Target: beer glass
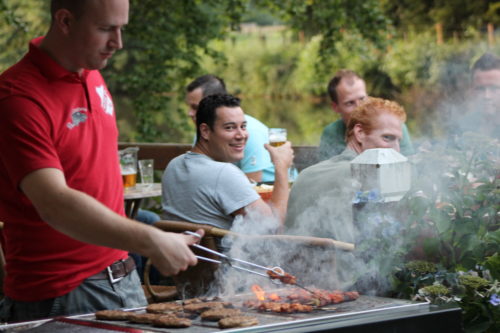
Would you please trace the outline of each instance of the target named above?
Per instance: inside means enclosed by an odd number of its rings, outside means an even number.
[[[137,153],[139,149],[138,147],[129,147],[119,151],[119,155],[121,172],[123,181],[124,188],[131,187],[135,187],[137,180]]]
[[[138,161],[140,176],[141,174],[141,184],[148,185],[153,184],[154,180],[154,167],[153,169],[154,160],[152,159],[143,159],[145,160],[140,160]]]
[[[277,147],[283,145],[287,140],[287,130],[284,128],[270,128],[269,131],[269,142],[271,146]]]

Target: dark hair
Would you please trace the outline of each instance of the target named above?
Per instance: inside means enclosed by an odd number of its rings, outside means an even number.
[[[186,89],[188,93],[198,88],[202,88],[202,98],[210,95],[219,94],[227,94],[226,87],[224,81],[220,78],[214,75],[208,74],[197,78],[188,85]]]
[[[83,15],[85,6],[86,4],[86,0],[51,0],[51,8],[50,6],[51,13],[51,17],[53,18],[56,12],[61,9],[66,9],[69,11],[77,18],[81,17]]]
[[[338,71],[337,71],[334,76],[329,82],[327,88],[328,93],[330,97],[333,102],[338,103],[338,94],[336,90],[338,86],[343,78],[356,78],[361,79],[361,78],[355,71],[347,69],[342,69]]]
[[[211,130],[213,130],[216,117],[216,110],[221,107],[240,107],[240,99],[234,96],[226,94],[217,94],[213,95],[210,95],[202,99],[199,105],[196,118],[197,128],[197,143],[201,139],[200,125],[204,123],[208,125]]]
[[[484,54],[477,60],[476,60],[472,67],[472,73],[473,73],[478,70],[484,71],[495,70],[500,70],[500,57],[497,56],[491,53],[488,52]]]

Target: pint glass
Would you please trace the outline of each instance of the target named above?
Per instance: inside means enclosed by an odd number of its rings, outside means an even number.
[[[138,147],[129,147],[119,151],[120,164],[123,183],[124,187],[135,187],[137,180],[137,153],[139,149]]]
[[[271,146],[277,147],[283,145],[287,140],[287,130],[284,128],[270,128],[269,131],[269,142]]]

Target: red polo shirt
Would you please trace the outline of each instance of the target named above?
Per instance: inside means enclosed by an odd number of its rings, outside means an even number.
[[[7,273],[4,283],[5,295],[17,301],[36,301],[63,295],[74,289],[86,278],[102,270],[113,262],[128,257],[125,251],[87,244],[73,239],[55,230],[41,219],[32,204],[19,188],[20,181],[31,172],[43,168],[56,168],[63,171],[69,187],[87,193],[117,213],[124,215],[123,194],[117,151],[118,134],[112,100],[102,76],[97,70],[86,71],[80,76],[64,69],[38,47],[42,38],[31,41],[29,51],[23,59],[0,76],[0,221],[4,222],[6,269]]]

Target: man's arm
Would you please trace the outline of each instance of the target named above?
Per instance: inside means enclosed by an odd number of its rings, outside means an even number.
[[[244,214],[244,210],[254,210],[265,216],[275,216],[282,227],[286,213],[289,193],[288,174],[288,169],[291,165],[293,161],[293,150],[289,141],[280,147],[273,147],[268,144],[265,144],[265,148],[270,152],[272,160],[275,166],[275,179],[273,191],[269,205],[263,199],[258,199],[246,207],[235,212],[232,214]]]
[[[246,173],[246,175],[249,179],[250,181],[257,182],[257,183],[262,181],[262,171],[258,171],[256,172],[252,172]]]
[[[137,253],[150,258],[160,272],[166,275],[176,274],[180,271],[187,269],[188,265],[195,265],[198,261],[188,246],[197,242],[196,237],[164,232],[156,228],[128,219],[117,214],[87,194],[68,187],[61,169],[46,168],[34,171],[23,178],[20,184],[21,189],[31,201],[42,219],[55,229],[73,238],[83,242],[120,249]],[[197,231],[203,236],[203,230]]]

